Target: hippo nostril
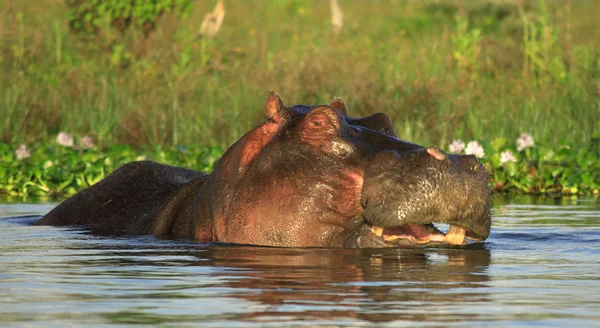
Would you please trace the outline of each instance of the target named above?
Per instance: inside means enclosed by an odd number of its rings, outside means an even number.
[[[432,147],[430,147],[426,149],[428,153],[438,160],[446,160],[448,159],[448,155],[438,148]]]

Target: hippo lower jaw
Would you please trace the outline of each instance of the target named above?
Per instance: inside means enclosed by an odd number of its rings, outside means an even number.
[[[456,225],[450,225],[447,233],[444,233],[435,227],[433,223],[427,224],[409,224],[393,227],[387,227],[387,228],[366,224],[364,229],[369,231],[363,231],[363,236],[367,235],[367,238],[371,240],[366,244],[364,239],[361,243],[373,246],[373,244],[385,245],[391,247],[403,245],[438,245],[442,244],[461,245],[467,245],[468,241],[475,242],[481,240],[471,235],[467,236],[467,229]]]
[[[371,226],[371,233],[387,242],[396,243],[396,244],[409,242],[413,244],[418,244],[441,243],[457,245],[466,245],[465,236],[467,229],[455,225],[451,225],[447,233],[444,233],[434,226],[432,222],[428,224],[408,224],[396,227],[386,228],[375,226]],[[475,241],[475,239],[469,236],[469,240]]]

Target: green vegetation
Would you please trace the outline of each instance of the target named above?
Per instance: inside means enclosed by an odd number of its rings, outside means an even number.
[[[125,162],[143,156],[164,162],[201,169],[208,168],[220,152],[264,118],[263,102],[270,88],[276,90],[287,103],[325,104],[333,95],[344,98],[353,117],[382,111],[390,116],[400,137],[424,145],[433,145],[445,149],[455,139],[481,141],[486,154],[482,159],[490,173],[492,186],[498,190],[540,193],[597,193],[600,122],[600,34],[596,24],[600,9],[594,1],[467,1],[412,1],[390,0],[341,2],[345,24],[337,38],[331,34],[329,2],[309,0],[253,1],[225,0],[226,17],[220,31],[213,40],[198,36],[200,23],[217,1],[154,0],[132,1],[93,0],[39,1],[35,7],[26,1],[0,2],[0,193],[13,195],[69,194],[86,186]],[[97,146],[84,150],[56,146],[54,140],[61,130],[79,136],[91,136]],[[524,132],[535,136],[535,146],[518,152],[513,141]],[[22,143],[28,145],[32,157],[16,161],[15,152]],[[517,161],[501,162],[501,153],[510,150]]]
[[[152,160],[195,169],[206,172],[212,171],[213,165],[224,151],[218,147],[193,147],[185,149],[181,146],[149,151],[138,151],[129,146],[111,146],[101,151],[92,144],[85,145],[82,141],[76,146],[68,136],[64,138],[58,137],[57,142],[35,145],[30,149],[24,146],[14,150],[7,144],[0,143],[0,195],[17,196],[68,196],[99,181],[120,166],[134,160]],[[458,142],[453,143],[449,150],[455,153],[477,154],[488,172],[490,185],[493,191],[508,192],[519,192],[531,194],[562,195],[577,194],[598,196],[600,192],[600,144],[595,144],[590,149],[583,147],[573,148],[565,146],[555,149],[535,145],[532,138],[529,142],[523,134],[515,143],[511,142],[504,138],[498,138],[480,145],[476,142],[470,142],[466,148]]]
[[[140,27],[146,35],[154,29],[157,19],[165,13],[171,11],[183,16],[192,8],[192,4],[191,0],[87,0],[66,0],[65,2],[68,8],[69,26],[75,32],[89,34],[97,34],[102,26],[107,26],[106,21],[123,32],[129,28],[132,23]]]
[[[162,150],[142,151],[136,150],[129,146],[114,145],[102,150],[92,145],[89,149],[83,149],[76,147],[68,147],[54,142],[33,145],[24,156],[22,149],[15,151],[6,144],[0,142],[0,196],[46,196],[57,197],[71,195],[87,187],[96,183],[122,165],[135,160],[151,160],[164,163],[191,168],[207,172],[211,171],[214,163],[221,155],[222,151],[217,147],[190,148],[176,147]]]

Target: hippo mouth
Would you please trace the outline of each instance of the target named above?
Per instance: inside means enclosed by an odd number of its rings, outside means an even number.
[[[481,239],[475,237],[465,228],[453,224],[449,225],[448,231],[445,233],[440,230],[432,223],[426,224],[409,224],[393,227],[382,227],[368,224],[364,226],[368,230],[369,239],[379,244],[383,244],[391,246],[406,245],[441,245],[445,244],[456,245],[466,245],[472,242],[481,241]]]
[[[434,244],[466,245],[469,241],[481,241],[488,238],[491,225],[490,199],[486,173],[475,156],[448,155],[435,148],[429,148],[412,152],[399,153],[395,152],[379,153],[365,174],[361,203],[364,209],[362,215],[364,223],[362,233],[365,238],[358,243],[370,247],[374,244],[383,247],[393,247],[393,245]],[[444,233],[433,224],[435,223],[449,224],[448,232]]]

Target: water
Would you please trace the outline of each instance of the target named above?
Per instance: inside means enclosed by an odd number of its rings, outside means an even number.
[[[406,326],[600,326],[600,200],[561,200],[522,198],[503,199],[497,197],[494,201],[492,236],[485,244],[448,248],[354,250],[336,249],[286,249],[242,246],[208,245],[178,240],[161,240],[151,236],[125,237],[96,236],[79,229],[27,225],[52,208],[53,204],[0,204],[0,325],[47,327],[113,325],[200,326],[204,327],[339,326],[391,327]]]

